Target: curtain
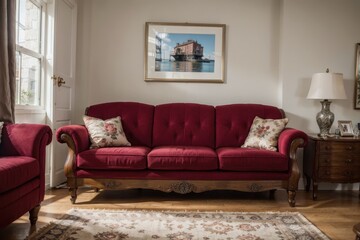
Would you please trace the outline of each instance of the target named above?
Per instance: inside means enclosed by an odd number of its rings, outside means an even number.
[[[14,122],[15,120],[14,112],[15,108],[16,75],[16,44],[15,40],[16,34],[16,0],[0,0],[0,121],[10,122]]]

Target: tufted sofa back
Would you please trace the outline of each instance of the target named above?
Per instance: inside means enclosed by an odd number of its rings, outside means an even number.
[[[141,103],[131,102],[109,102],[111,103],[106,103],[89,106],[86,110],[86,115],[93,117],[99,118],[104,120],[115,117],[120,116],[123,128],[127,138],[132,145],[133,146],[144,146],[151,147],[152,143],[152,132],[153,122],[154,106]]]
[[[241,146],[244,142],[247,136],[254,118],[258,116],[262,118],[280,119],[286,116],[281,109],[271,106],[256,104],[232,104],[213,107],[208,105],[189,103],[173,103],[154,106],[146,104],[133,102],[112,102],[94,105],[87,108],[86,115],[103,119],[109,119],[120,115],[125,134],[132,146],[146,146],[150,147],[167,146],[204,146],[212,148]]]
[[[214,148],[215,144],[215,108],[212,106],[199,104],[181,103],[174,103],[170,104],[156,105],[154,115],[153,138],[153,147],[162,146],[176,145],[179,146],[204,146]]]
[[[235,147],[240,146],[244,143],[247,136],[250,130],[253,120],[257,116],[266,119],[280,119],[285,117],[284,113],[281,109],[271,106],[256,104],[233,104],[229,105],[224,105],[215,107],[216,115],[216,148],[223,147]]]

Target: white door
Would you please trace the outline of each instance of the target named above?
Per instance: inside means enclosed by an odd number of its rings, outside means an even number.
[[[55,0],[49,3],[48,8],[49,17],[48,24],[49,30],[53,33],[48,36],[53,36],[53,47],[49,46],[51,54],[50,55],[49,68],[53,70],[48,71],[48,77],[51,82],[49,85],[49,107],[48,109],[50,125],[52,126],[54,134],[59,127],[71,124],[73,115],[74,105],[75,66],[76,50],[76,35],[77,13],[77,5],[76,0]],[[64,173],[64,165],[67,154],[67,148],[66,144],[59,144],[54,136],[52,143],[50,166],[50,187],[56,186],[66,181]]]

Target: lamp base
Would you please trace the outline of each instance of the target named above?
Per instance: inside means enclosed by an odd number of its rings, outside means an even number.
[[[322,107],[321,111],[316,115],[316,120],[320,130],[319,136],[326,136],[330,134],[329,132],[334,121],[334,112],[333,114],[330,110],[330,106],[331,102],[326,99],[322,101],[321,100]]]

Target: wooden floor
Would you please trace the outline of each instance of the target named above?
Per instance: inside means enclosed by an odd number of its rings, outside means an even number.
[[[39,219],[37,225],[37,229],[54,220],[61,216],[73,207],[79,208],[114,209],[135,209],[158,210],[172,210],[179,211],[183,210],[206,211],[243,211],[248,212],[253,211],[257,212],[264,211],[297,211],[301,213],[327,235],[332,239],[347,240],[355,239],[355,235],[352,230],[354,224],[360,222],[360,204],[358,191],[319,191],[317,201],[313,201],[310,193],[303,191],[299,191],[297,195],[297,203],[295,209],[288,206],[286,192],[278,190],[275,194],[274,199],[269,199],[269,192],[257,193],[245,193],[229,191],[214,191],[197,194],[193,193],[185,195],[181,195],[174,193],[166,193],[148,190],[104,191],[96,192],[92,189],[88,188],[82,188],[77,200],[77,204],[73,205],[70,202],[67,189],[55,189],[47,191],[39,215]],[[4,229],[0,230],[0,240],[11,240],[24,239],[31,232],[36,230],[35,228],[31,229],[28,219],[28,215],[25,215]]]

